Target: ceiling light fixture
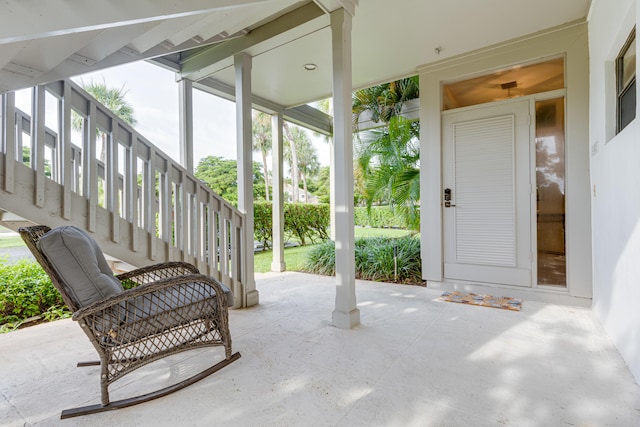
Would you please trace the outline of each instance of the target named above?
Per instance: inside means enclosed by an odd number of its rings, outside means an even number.
[[[507,90],[507,98],[511,98],[517,95],[511,93],[511,89],[519,87],[517,81],[511,81],[509,82],[503,83],[502,82],[501,87],[503,90]]]
[[[307,71],[313,71],[317,70],[318,66],[316,64],[310,63],[308,63],[304,65],[304,69]]]

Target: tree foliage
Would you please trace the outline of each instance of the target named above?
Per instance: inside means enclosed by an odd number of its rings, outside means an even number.
[[[363,194],[366,205],[370,208],[374,203],[389,204],[394,211],[399,213],[404,219],[408,228],[419,229],[418,205],[420,196],[419,185],[419,122],[412,122],[402,117],[401,113],[404,102],[419,97],[418,77],[416,76],[361,90],[354,92],[352,108],[354,123],[357,125],[361,115],[367,111],[373,122],[382,122],[385,126],[361,132],[356,142],[356,165],[355,163],[356,194]]]
[[[265,113],[254,111],[253,114],[252,124],[253,146],[253,151],[261,153],[263,171],[265,194],[265,199],[269,202],[268,168],[267,161],[267,157],[272,148],[271,116]]]
[[[208,156],[200,160],[195,172],[195,176],[209,186],[209,188],[226,200],[232,202],[237,202],[238,198],[237,165],[237,161],[215,156]],[[254,200],[264,200],[264,183],[260,164],[254,161],[253,166],[253,176]]]
[[[372,121],[379,122],[388,123],[392,118],[400,115],[404,102],[419,97],[419,89],[418,76],[411,77],[376,86],[355,91],[352,98],[352,110],[354,122],[357,126],[361,114],[365,112],[369,113]]]
[[[284,157],[289,163],[291,171],[292,198],[295,203],[299,200],[299,193],[298,195],[299,185],[298,178],[299,178],[296,146],[294,133],[299,128],[289,125],[289,123],[285,121],[283,123],[284,138],[287,143],[284,148]]]
[[[88,83],[82,83],[83,89],[93,96],[98,101],[104,105],[118,117],[133,127],[137,123],[132,105],[125,99],[127,92],[125,89],[124,84],[121,88],[111,87],[108,86],[104,80],[101,82],[96,82],[92,81]]]
[[[284,203],[284,228],[286,239],[294,239],[304,246],[309,242],[315,243],[329,238],[328,230],[330,221],[330,212],[328,204]],[[256,240],[262,242],[265,248],[270,247],[273,238],[272,203],[266,202],[258,202],[254,204],[254,236]]]
[[[300,179],[302,180],[305,193],[305,201],[308,200],[307,181],[310,176],[316,174],[319,168],[319,163],[316,149],[313,145],[308,133],[303,129],[297,126],[292,126],[285,123],[285,133],[287,144],[284,148],[284,157],[291,167],[291,175],[293,191],[292,198],[295,203],[299,200],[298,192]]]
[[[405,219],[406,226],[411,229],[419,229],[418,203],[420,195],[419,186],[420,177],[419,162],[419,127],[416,122],[412,122],[400,116],[392,117],[387,127],[373,129],[362,133],[357,145],[358,151],[358,164],[363,174],[365,184],[364,193],[367,205],[369,208],[375,203],[387,203]]]
[[[308,184],[308,180],[310,176],[317,174],[320,166],[317,155],[317,151],[308,135],[306,131],[298,127],[291,130],[294,137],[294,143],[297,154],[298,173],[301,180],[302,180],[305,197],[304,201],[308,202],[309,197]]]
[[[284,141],[283,154],[290,167],[290,177],[292,185],[292,196],[294,201],[299,200],[298,192],[300,186],[298,182],[302,181],[305,194],[305,200],[308,200],[308,180],[318,172],[319,164],[316,150],[306,130],[294,125],[284,122],[283,127]],[[253,151],[261,153],[262,163],[262,174],[264,178],[265,200],[269,201],[269,172],[267,158],[272,149],[272,139],[271,116],[265,113],[254,111],[252,123],[253,143]]]
[[[313,176],[309,181],[308,186],[310,191],[318,197],[320,203],[330,203],[330,166],[322,166],[318,169],[318,173]]]
[[[83,89],[93,96],[99,102],[105,106],[118,117],[133,127],[137,122],[134,115],[134,110],[132,106],[125,98],[127,92],[123,84],[122,88],[108,87],[104,80],[101,82],[94,82],[86,83],[82,82]],[[107,137],[106,133],[96,128],[98,143],[99,157],[101,161],[105,161],[107,147],[106,145]],[[77,130],[81,130],[84,125],[84,121],[80,115],[73,110],[72,117],[72,127]]]

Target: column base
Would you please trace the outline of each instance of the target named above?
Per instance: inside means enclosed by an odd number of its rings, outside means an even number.
[[[332,312],[332,322],[335,327],[343,329],[350,329],[360,324],[360,310],[356,308],[357,309],[352,310],[349,312],[344,312],[336,310]]]
[[[271,264],[271,271],[274,272],[282,272],[286,271],[286,265],[284,262],[280,263],[275,262]]]
[[[248,291],[245,297],[245,307],[249,307],[260,304],[259,303],[259,293],[257,290]]]

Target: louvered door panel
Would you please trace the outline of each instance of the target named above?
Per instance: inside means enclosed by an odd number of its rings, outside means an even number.
[[[514,115],[496,117],[454,124],[453,130],[455,165],[454,177],[455,187],[455,255],[457,263],[511,267],[516,266],[516,232],[514,178]]]

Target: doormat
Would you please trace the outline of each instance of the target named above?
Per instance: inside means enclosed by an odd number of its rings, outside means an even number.
[[[443,301],[489,307],[515,311],[521,311],[522,301],[521,299],[506,297],[497,297],[489,295],[480,295],[472,293],[467,293],[456,291],[450,292],[448,291],[443,293],[439,299]]]

